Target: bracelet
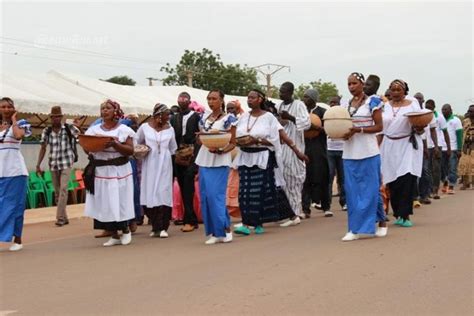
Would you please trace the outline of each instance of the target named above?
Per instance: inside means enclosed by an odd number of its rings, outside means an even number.
[[[295,148],[296,146],[297,145],[293,143],[293,144],[288,147],[292,148]]]

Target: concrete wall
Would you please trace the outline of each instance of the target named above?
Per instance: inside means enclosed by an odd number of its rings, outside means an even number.
[[[21,152],[25,160],[26,166],[29,171],[35,171],[39,152],[41,146],[38,144],[33,144],[23,143],[21,146]],[[77,149],[78,149],[79,158],[78,162],[74,164],[74,168],[83,169],[87,165],[88,161],[87,157],[82,148],[78,145]],[[47,150],[45,157],[41,166],[44,171],[49,169],[48,163],[49,147],[48,145]]]

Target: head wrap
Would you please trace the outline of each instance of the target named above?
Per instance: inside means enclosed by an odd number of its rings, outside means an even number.
[[[119,120],[123,118],[124,117],[124,113],[121,109],[121,107],[119,103],[115,101],[108,99],[102,103],[101,106],[106,104],[110,104],[114,109],[114,118],[115,120]]]
[[[352,76],[356,78],[356,79],[362,83],[366,82],[365,81],[365,78],[363,74],[358,72],[354,72],[349,76]]]
[[[158,103],[154,106],[153,113],[153,117],[154,117],[163,113],[169,110],[168,107],[164,104]]]
[[[317,90],[313,89],[308,89],[303,93],[315,102],[318,102],[319,96],[319,92]]]
[[[198,101],[192,101],[189,106],[189,108],[196,112],[200,113],[204,113],[205,111],[205,107],[197,102]]]
[[[407,95],[409,90],[407,83],[400,79],[396,79],[391,82],[390,86],[394,85],[398,85],[404,90],[404,94]]]
[[[229,102],[230,103],[234,105],[236,109],[236,113],[238,114],[242,114],[244,112],[241,106],[241,104],[239,100],[234,100]]]

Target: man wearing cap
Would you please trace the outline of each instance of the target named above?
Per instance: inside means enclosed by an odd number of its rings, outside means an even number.
[[[77,161],[76,138],[80,132],[78,128],[73,125],[62,123],[63,116],[62,111],[60,106],[52,106],[50,116],[52,125],[43,130],[41,138],[41,147],[36,168],[37,173],[42,173],[41,164],[45,155],[47,146],[50,145],[49,158],[49,165],[51,172],[52,180],[55,192],[55,199],[57,204],[56,225],[60,227],[69,223],[66,211],[66,207],[68,198],[68,183],[73,164]]]

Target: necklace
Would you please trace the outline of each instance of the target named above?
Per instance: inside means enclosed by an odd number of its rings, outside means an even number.
[[[252,116],[253,115],[249,114],[249,117],[247,121],[247,127],[246,129],[248,134],[251,130],[252,130],[258,120],[258,119],[260,116],[260,115],[256,117],[256,118],[252,125],[250,127],[250,119]]]
[[[157,127],[154,128],[155,139],[157,143],[158,154],[162,153],[161,152],[162,133],[164,129],[162,128],[164,127],[163,125],[159,131],[155,128]],[[159,134],[159,138],[158,140],[157,134]]]
[[[353,116],[364,102],[367,96],[364,94],[360,101],[359,101],[353,105],[352,106],[353,101],[357,101],[357,97],[355,97],[349,101],[349,105],[348,110],[351,117]]]
[[[391,109],[393,117],[396,117],[397,115],[400,111],[402,107],[401,105],[397,107],[399,108],[395,111],[394,110],[394,105],[391,105]]]
[[[205,119],[204,124],[204,129],[206,132],[210,130],[214,124],[214,123],[220,119],[223,114],[224,113],[220,112],[219,115],[212,120],[212,113]],[[209,126],[206,127],[206,123],[209,122]]]

